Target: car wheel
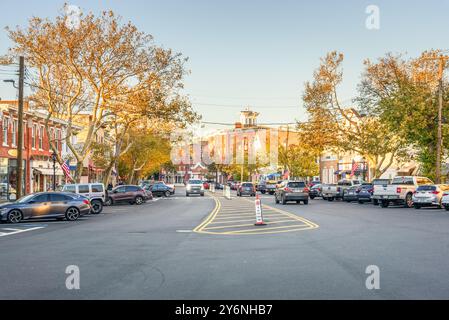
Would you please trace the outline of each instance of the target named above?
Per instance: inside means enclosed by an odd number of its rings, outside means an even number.
[[[412,194],[410,193],[409,192],[406,196],[404,207],[407,208],[411,208],[413,207],[413,203]]]
[[[330,197],[326,199],[330,202],[334,201],[334,198],[332,197]]]
[[[275,203],[277,204],[281,203],[280,202],[275,194]]]
[[[80,215],[80,212],[78,208],[74,207],[69,207],[71,208],[68,208],[65,214],[66,219],[69,221],[74,221],[78,219]]]
[[[186,197],[189,197],[189,193],[186,193]]]
[[[377,206],[378,204],[379,206],[379,201],[377,199],[373,199],[373,205]]]
[[[287,201],[286,202],[285,196],[282,196],[282,205],[286,205]]]
[[[449,206],[444,206],[445,210],[448,211],[449,211]]]
[[[387,208],[389,205],[389,201],[383,200],[382,200],[380,205],[381,205],[382,208]]]
[[[308,200],[304,200],[306,201],[303,201],[304,205],[308,205]]]
[[[138,195],[135,199],[135,201],[134,201],[136,205],[140,205],[143,204],[144,200],[143,197],[139,196]]]
[[[313,200],[314,200],[315,196],[310,196],[310,199]]]
[[[113,204],[113,202],[112,198],[108,197],[109,198],[105,201],[105,205],[108,206],[112,206]]]
[[[204,193],[200,193],[202,194],[199,196],[204,197]]]
[[[11,210],[8,214],[7,219],[9,223],[18,223],[22,221],[23,217],[23,215],[21,211],[17,210]]]
[[[421,209],[421,205],[415,204],[412,206],[416,209]]]
[[[364,202],[360,200],[357,202],[360,204],[364,204]]]
[[[98,200],[93,200],[91,203],[92,209],[92,213],[95,214],[99,214],[101,213],[103,209],[103,205],[102,201]]]
[[[265,191],[261,191],[262,194],[265,194],[267,192]]]
[[[322,197],[323,200],[328,200],[328,198],[326,197]]]
[[[164,197],[170,197],[171,194],[170,191],[166,191],[164,195],[166,196]]]

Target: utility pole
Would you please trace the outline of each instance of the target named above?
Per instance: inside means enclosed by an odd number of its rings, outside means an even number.
[[[442,149],[442,124],[443,102],[443,81],[444,69],[449,59],[449,56],[445,55],[440,55],[436,57],[423,58],[422,60],[438,60],[439,64],[438,71],[438,79],[439,83],[438,96],[438,123],[437,136],[436,157],[436,166],[435,183],[441,183],[441,171]]]
[[[19,85],[18,118],[18,130],[17,159],[17,180],[16,184],[17,186],[16,195],[17,200],[22,197],[23,182],[23,148],[24,144],[23,137],[24,136],[23,132],[24,128],[23,129],[24,97],[24,57],[20,55],[19,62]]]

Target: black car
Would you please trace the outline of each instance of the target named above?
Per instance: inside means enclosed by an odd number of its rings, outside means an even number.
[[[370,202],[374,190],[373,188],[373,184],[362,184],[362,185],[358,187],[356,191],[357,195],[357,199],[358,203],[362,204],[366,202]]]
[[[218,190],[223,190],[223,185],[217,182],[216,184],[215,182],[215,189]]]
[[[168,197],[174,194],[174,189],[171,187],[163,183],[156,183],[156,184],[146,187],[147,190],[151,191],[151,192],[153,196],[162,197],[160,196]]]
[[[322,185],[320,184],[314,184],[310,189],[309,193],[310,199],[314,200],[313,199],[318,197],[322,197]]]
[[[346,202],[358,201],[358,197],[357,190],[359,186],[352,186],[348,188],[343,190],[343,193],[342,200]]]
[[[267,191],[266,185],[266,181],[262,180],[256,185],[256,190],[262,193],[263,194],[265,194]]]

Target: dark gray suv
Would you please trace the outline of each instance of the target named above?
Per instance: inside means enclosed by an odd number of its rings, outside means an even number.
[[[306,206],[308,204],[309,196],[309,190],[304,182],[298,181],[284,181],[276,188],[275,195],[275,201],[277,204],[281,202],[284,206],[288,201],[295,201],[300,204],[301,200]]]

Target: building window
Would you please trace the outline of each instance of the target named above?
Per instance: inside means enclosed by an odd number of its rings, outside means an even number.
[[[12,140],[11,138],[12,142],[13,143],[11,143],[14,148],[17,144],[17,124],[18,124],[17,120],[13,120],[12,123],[12,135],[11,133]]]
[[[35,149],[36,145],[35,137],[36,135],[36,130],[35,125],[32,125],[31,132],[31,145],[32,149]]]
[[[43,140],[44,130],[44,126],[40,126],[39,133],[39,149],[42,150],[43,150]]]
[[[4,117],[2,122],[3,138],[3,144],[4,146],[8,146],[8,127],[9,119],[8,117]]]

